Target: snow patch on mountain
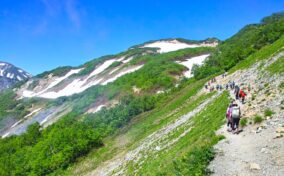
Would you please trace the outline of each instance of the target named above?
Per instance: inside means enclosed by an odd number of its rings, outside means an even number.
[[[78,93],[80,93],[93,86],[98,85],[106,85],[106,84],[114,81],[125,74],[133,72],[141,68],[142,68],[143,65],[142,65],[127,69],[118,73],[112,77],[108,79],[104,80],[104,78],[103,77],[94,79],[88,83],[87,83],[90,78],[96,75],[94,72],[98,73],[100,70],[100,72],[104,71],[101,69],[103,67],[99,67],[100,69],[99,71],[93,71],[86,79],[82,80],[80,78],[75,80],[69,84],[63,89],[57,92],[51,91],[53,92],[47,92],[43,94],[42,93],[39,97],[50,99],[55,99],[59,97],[65,96],[69,96]],[[107,64],[103,66],[106,67]]]
[[[184,71],[184,76],[188,78],[192,77],[193,75],[191,73],[192,67],[194,64],[201,65],[206,58],[210,56],[210,54],[206,54],[202,55],[190,58],[184,61],[178,62],[177,63],[181,64],[188,68],[189,70],[185,72]]]
[[[110,65],[116,61],[118,61],[116,59],[113,59],[105,61],[102,65],[97,68],[88,76],[86,80],[87,80],[87,79],[99,74],[100,73],[110,66]]]
[[[174,51],[187,48],[205,47],[214,47],[218,45],[218,43],[217,42],[211,43],[206,43],[194,44],[190,44],[178,41],[179,40],[168,40],[164,41],[164,40],[162,41],[158,41],[151,43],[146,44],[141,47],[142,48],[148,47],[153,48],[161,48],[158,51],[158,52],[163,53]]]
[[[21,81],[26,80],[31,77],[31,75],[23,70],[18,68],[11,64],[5,62],[1,62],[0,60],[0,91],[8,88],[12,86],[18,82]],[[19,71],[20,70],[22,71]]]
[[[143,65],[139,65],[141,66],[138,66],[128,69],[122,71],[118,73],[118,74],[111,78],[106,80],[100,84],[105,85],[109,83],[114,81],[120,77],[128,73],[134,72],[134,71],[138,70],[143,67]]]
[[[71,70],[65,75],[61,77],[57,78],[56,78],[45,88],[39,92],[36,93],[32,91],[26,90],[23,91],[23,96],[26,97],[36,97],[34,96],[42,97],[42,95],[43,95],[50,89],[57,85],[62,81],[66,79],[72,75],[78,73],[83,69],[81,68],[79,69],[75,69]]]
[[[114,81],[125,74],[133,72],[141,68],[144,65],[134,66],[128,66],[124,68],[122,65],[118,66],[114,68],[108,69],[113,63],[117,61],[122,62],[125,64],[132,60],[134,57],[128,57],[122,56],[122,57],[110,59],[105,61],[101,64],[96,67],[89,75],[77,77],[70,81],[66,81],[65,80],[74,74],[78,73],[85,68],[75,69],[70,71],[65,75],[61,77],[54,78],[51,73],[47,81],[46,79],[44,83],[39,83],[39,85],[33,91],[25,89],[22,92],[22,97],[38,97],[50,99],[55,99],[59,97],[66,96],[70,96],[77,93],[80,93],[93,86],[98,85],[105,85],[109,83]],[[58,89],[58,84],[65,81],[65,84],[66,85],[62,84],[63,88]],[[57,86],[57,90],[53,89]],[[41,89],[40,92],[36,90]],[[47,87],[44,86],[47,85]]]

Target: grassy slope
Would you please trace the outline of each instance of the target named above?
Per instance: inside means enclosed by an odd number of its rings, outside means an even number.
[[[263,59],[268,59],[269,57],[274,55],[282,51],[284,51],[284,36],[283,36],[275,42],[271,44],[266,46],[257,52],[249,56],[249,57],[242,61],[237,65],[230,70],[229,73],[232,73],[236,71],[241,69],[245,69],[249,67],[258,61],[265,60]]]
[[[204,95],[194,98],[194,101],[191,101],[198,91],[204,84],[207,80],[200,80],[189,85],[170,97],[167,101],[152,111],[143,114],[139,116],[132,120],[130,124],[124,128],[117,134],[108,138],[104,142],[105,146],[97,150],[93,150],[87,157],[82,159],[68,170],[67,175],[76,175],[84,173],[92,170],[97,167],[100,163],[117,155],[118,153],[127,151],[139,145],[139,141],[143,139],[150,134],[155,131],[159,129],[164,125],[187,113],[195,108],[202,102],[211,96],[213,94]]]
[[[155,159],[151,159],[142,164],[142,168],[139,172],[139,174],[148,175],[205,175],[209,172],[206,169],[209,162],[215,156],[212,150],[212,146],[216,144],[220,138],[213,133],[223,124],[225,111],[229,102],[227,92],[220,97],[200,114],[196,116],[192,119],[193,123],[192,127],[194,127],[187,135],[182,138],[167,152],[161,151]],[[268,45],[239,63],[228,72],[232,73],[238,70],[248,68],[257,62],[267,59],[283,51],[284,41],[284,37],[282,37],[272,44]],[[273,74],[283,73],[283,56],[266,69]],[[130,173],[134,166],[130,167]],[[181,133],[179,130],[177,133]]]
[[[195,126],[193,130],[175,144],[175,146],[165,153],[161,153],[155,160],[149,160],[143,164],[141,173],[145,174],[164,175],[183,174],[188,175],[191,173],[195,173],[198,175],[204,175],[206,171],[206,167],[209,159],[212,159],[213,155],[211,148],[220,138],[213,133],[222,125],[224,119],[223,115],[228,104],[227,95],[223,94],[218,100],[200,114],[194,118]],[[176,96],[172,100],[168,101],[166,105],[162,105],[149,113],[146,113],[134,119],[130,125],[122,130],[122,132],[116,136],[112,136],[105,140],[105,147],[104,147],[91,153],[87,158],[82,160],[76,165],[70,168],[68,174],[74,174],[83,173],[97,167],[101,162],[111,158],[120,152],[125,152],[138,145],[139,141],[151,133],[159,129],[165,124],[185,113],[195,108],[199,102],[209,97],[203,97],[199,98],[199,101],[195,101],[185,104],[197,91],[207,81],[203,80],[203,81],[196,82],[192,85],[185,88],[175,95]],[[238,64],[229,71],[231,73],[237,70],[247,68],[258,61],[264,60],[271,56],[283,51],[284,41],[284,36],[274,43],[263,48]],[[269,68],[273,70],[279,70],[279,64],[274,65],[276,66]],[[134,166],[129,165],[130,173]],[[175,115],[170,113],[176,110]],[[282,62],[283,58],[277,62]]]
[[[224,116],[227,106],[229,102],[227,93],[224,93],[219,97],[205,109],[200,113],[191,119],[192,123],[193,122],[191,131],[186,135],[179,140],[174,146],[167,151],[160,151],[157,158],[152,157],[144,163],[143,162],[142,169],[138,172],[144,175],[204,175],[206,171],[206,168],[210,158],[214,155],[211,151],[211,155],[210,153],[212,146],[217,143],[221,136],[215,136],[215,132],[224,122]],[[176,132],[181,133],[180,130]]]
[[[282,57],[280,58],[269,66],[267,69],[271,74],[279,74],[284,72],[284,57]]]

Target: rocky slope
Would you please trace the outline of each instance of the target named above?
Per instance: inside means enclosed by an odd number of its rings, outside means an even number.
[[[266,62],[261,62],[254,64],[251,68],[235,72],[225,78],[219,77],[217,79],[217,84],[226,84],[229,80],[234,81],[244,89],[250,84],[251,90],[247,91],[248,95],[245,105],[240,103],[242,114],[242,118],[248,121],[248,125],[243,127],[243,131],[238,135],[227,132],[225,124],[217,133],[225,136],[225,140],[218,143],[215,147],[217,154],[215,158],[211,163],[209,167],[213,172],[213,175],[231,176],[236,175],[248,175],[252,176],[261,175],[284,175],[284,140],[283,136],[284,130],[284,117],[283,102],[284,92],[280,85],[284,82],[283,73],[274,75],[272,75],[266,70],[270,65],[284,57],[284,52],[280,52]],[[262,117],[263,121],[259,123],[255,123],[256,116]],[[230,97],[234,98],[233,90]]]
[[[9,88],[17,83],[17,82],[24,81],[30,78],[31,76],[30,74],[23,70],[14,66],[14,65],[5,62],[1,62],[0,60],[0,91],[5,89]]]

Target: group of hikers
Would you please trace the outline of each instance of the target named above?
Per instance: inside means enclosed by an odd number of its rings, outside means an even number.
[[[226,86],[226,88],[227,90],[229,86],[231,89],[232,90],[234,90],[235,99],[238,100],[240,99],[243,104],[245,103],[246,92],[245,94],[244,89],[241,89],[239,85],[235,84],[234,80],[233,82],[229,81],[229,82]],[[249,87],[248,85],[247,90],[250,91],[250,86]]]
[[[233,81],[229,81],[229,82],[226,86],[226,87],[230,87],[231,90],[234,91],[235,100],[232,100],[226,112],[227,123],[228,131],[231,132],[231,130],[234,134],[238,134],[240,132],[239,128],[239,124],[241,116],[241,111],[240,107],[236,101],[239,100],[244,104],[245,102],[245,98],[247,94],[244,91],[244,87],[242,88]],[[248,85],[247,90],[250,91],[250,86],[249,87]]]
[[[232,100],[228,108],[227,107],[226,115],[228,131],[231,132],[235,133],[233,134],[237,134],[242,130],[239,130],[239,124],[241,116],[241,109],[237,101],[238,99],[243,105],[245,102],[245,98],[247,95],[244,90],[245,88],[246,87],[241,84],[239,85],[234,82],[235,81],[229,81],[226,85],[216,84],[216,78],[212,78],[205,86],[205,89],[210,91],[211,92],[215,90],[215,89],[221,91],[224,87],[226,90],[230,90],[233,91],[235,100]],[[250,91],[250,86],[248,84],[247,88],[247,91]],[[224,78],[228,75],[224,74],[223,73],[222,78]],[[215,82],[215,86],[214,84]],[[241,87],[242,85],[242,89]]]
[[[210,91],[211,92],[215,90],[216,89],[218,91],[222,91],[223,88],[226,88],[227,91],[230,87],[231,90],[234,90],[235,98],[237,100],[239,100],[239,98],[244,105],[245,101],[246,93],[245,94],[244,89],[241,89],[239,85],[238,85],[233,81],[229,81],[226,85],[216,84],[215,86],[212,84],[216,82],[216,78],[212,78],[206,85],[205,83],[205,89]],[[248,85],[248,91],[250,91],[250,87]],[[222,77],[226,77],[224,76],[222,75]]]
[[[216,78],[212,78],[206,85],[205,83],[205,89],[210,91],[211,92],[215,90],[216,89],[217,91],[220,90],[220,92],[223,88],[224,87],[220,84],[216,84],[216,87],[213,85],[216,81]]]

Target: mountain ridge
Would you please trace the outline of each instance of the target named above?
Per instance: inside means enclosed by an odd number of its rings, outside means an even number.
[[[20,82],[25,81],[32,77],[31,74],[30,74],[22,69],[19,68],[7,62],[0,61],[0,91],[7,89],[11,87],[17,83]]]

